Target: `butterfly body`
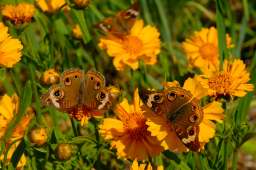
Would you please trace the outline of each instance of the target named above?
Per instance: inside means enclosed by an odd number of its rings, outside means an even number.
[[[88,116],[97,116],[102,114],[110,108],[112,104],[116,99],[119,93],[118,89],[112,86],[106,87],[104,78],[99,72],[93,71],[89,71],[85,74],[80,70],[76,69],[72,69],[64,72],[61,78],[60,84],[54,85],[51,87],[47,93],[42,95],[41,99],[42,105],[47,106],[52,105],[61,111],[67,112],[72,117],[78,120],[81,120],[83,116],[87,115]]]
[[[162,115],[166,116],[166,117],[170,123],[172,128],[175,132],[183,144],[191,150],[194,151],[198,151],[200,148],[200,143],[198,138],[199,130],[199,125],[202,121],[203,115],[202,109],[199,104],[199,101],[193,97],[191,93],[185,90],[180,87],[172,87],[159,91],[151,91],[145,90],[140,92],[140,95],[145,105],[152,110],[155,114]]]

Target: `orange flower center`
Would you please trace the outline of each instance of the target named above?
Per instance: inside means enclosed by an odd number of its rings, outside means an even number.
[[[123,47],[127,52],[128,53],[132,56],[136,57],[141,51],[143,47],[143,43],[142,42],[138,37],[134,36],[127,36],[123,41]]]
[[[216,62],[218,55],[218,48],[213,44],[208,43],[204,45],[199,49],[199,51],[201,55],[204,59],[212,61],[213,63],[217,63]]]
[[[232,82],[231,79],[230,75],[227,73],[220,73],[215,76],[209,79],[209,80],[208,84],[210,88],[216,91],[221,94],[225,94],[231,89],[229,89],[231,85]]]
[[[126,121],[124,123],[125,128],[127,132],[130,135],[131,139],[138,140],[139,140],[148,135],[149,135],[149,132],[147,130],[146,119],[140,115],[139,115],[135,113],[129,116],[129,119],[126,119]]]

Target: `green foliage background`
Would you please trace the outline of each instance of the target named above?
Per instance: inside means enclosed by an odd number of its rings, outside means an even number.
[[[40,79],[43,72],[50,68],[55,68],[61,72],[69,68],[79,68],[85,71],[94,68],[105,75],[108,83],[119,86],[123,91],[123,96],[131,98],[134,89],[140,85],[147,87],[161,88],[159,82],[177,80],[182,84],[186,78],[198,72],[188,69],[186,59],[180,47],[180,43],[194,31],[204,27],[217,26],[219,34],[219,47],[222,61],[229,56],[224,42],[225,34],[230,33],[234,47],[231,52],[235,57],[243,59],[248,65],[251,75],[251,83],[256,84],[256,1],[242,0],[199,0],[195,1],[189,0],[139,0],[141,11],[140,17],[144,19],[145,23],[154,25],[161,31],[161,52],[158,58],[158,63],[153,66],[146,66],[141,62],[139,70],[135,71],[128,69],[122,72],[116,71],[112,64],[112,59],[97,47],[99,35],[93,25],[106,17],[115,15],[118,11],[128,8],[132,2],[123,0],[92,0],[88,8],[81,10],[73,8],[72,4],[69,12],[61,11],[53,15],[46,14],[37,9],[33,23],[17,28],[8,21],[4,23],[9,26],[9,31],[14,37],[18,37],[24,45],[22,61],[18,63],[15,67],[10,69],[0,68],[0,79],[7,94],[12,95],[15,91],[21,99],[20,110],[17,117],[12,121],[1,143],[1,154],[5,147],[4,143],[9,138],[14,127],[24,114],[27,107],[31,105],[35,108],[36,117],[29,126],[28,131],[33,127],[46,127],[49,132],[49,138],[46,144],[42,147],[33,146],[26,135],[12,157],[12,164],[5,166],[4,162],[0,162],[0,169],[14,169],[22,153],[27,154],[27,165],[25,169],[92,169],[127,169],[130,161],[117,158],[114,150],[109,150],[109,144],[99,136],[97,129],[100,120],[93,119],[86,128],[80,127],[79,123],[73,120],[71,129],[63,133],[59,127],[59,119],[69,120],[68,116],[51,108],[41,108],[39,96],[50,88],[41,84]],[[238,154],[242,150],[253,155],[256,161],[255,137],[256,133],[255,123],[249,121],[248,115],[251,107],[256,106],[255,97],[252,92],[245,97],[225,104],[225,120],[223,124],[218,126],[218,132],[215,138],[208,144],[202,153],[193,153],[177,154],[167,151],[151,160],[155,165],[163,164],[166,169],[179,169],[183,170],[198,169],[202,170],[215,169],[238,169]],[[56,157],[55,150],[58,143],[67,143],[74,144],[74,154],[69,161],[59,161]],[[79,24],[83,33],[82,40],[77,40],[72,37],[72,28],[75,24]],[[43,116],[47,111],[53,120],[53,125],[49,126]],[[12,3],[25,2],[22,0],[1,0],[1,5]],[[33,0],[26,1],[34,4]]]

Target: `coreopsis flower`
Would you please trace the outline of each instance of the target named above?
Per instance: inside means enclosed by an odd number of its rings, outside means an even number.
[[[21,57],[21,51],[23,47],[21,43],[18,39],[12,38],[8,33],[8,27],[6,27],[1,21],[0,24],[0,66],[8,67],[9,68],[13,67],[16,63],[20,61]]]
[[[131,168],[130,166],[130,170],[153,170],[153,168],[151,164],[149,163],[140,163],[140,165],[136,159],[133,161]],[[156,170],[164,170],[163,166],[161,165],[160,165],[156,167]]]
[[[50,13],[54,13],[58,11],[58,10],[62,8],[66,5],[66,1],[64,0],[37,0],[37,3],[40,9],[44,12]]]
[[[148,129],[152,135],[157,137],[160,142],[161,140],[161,145],[166,149],[168,149],[174,152],[185,152],[189,150],[182,142],[177,135],[171,123],[166,116],[167,115],[147,113],[145,114],[148,119],[147,124],[149,126]],[[202,149],[209,140],[214,137],[215,133],[215,124],[213,121],[221,122],[224,117],[223,113],[224,111],[221,106],[221,103],[217,102],[213,102],[203,106],[203,117],[202,121],[199,126],[199,136],[200,148]],[[189,78],[184,83],[183,88],[189,91],[193,96],[199,100],[207,94],[207,92],[197,80]],[[165,88],[177,86],[177,82],[170,82],[164,84]]]
[[[72,33],[73,37],[75,37],[77,39],[81,39],[82,37],[82,33],[79,25],[77,23],[72,29]]]
[[[218,33],[215,27],[211,27],[209,28],[203,28],[199,31],[196,31],[192,36],[185,40],[186,41],[182,43],[182,48],[183,48],[190,65],[193,67],[199,68],[203,72],[207,69],[213,69],[215,70],[219,68],[219,63],[220,63],[219,59],[218,38]],[[226,38],[226,42],[227,48],[231,48],[232,46],[230,37],[227,33]]]
[[[34,5],[27,3],[19,3],[21,4],[13,5],[7,5],[3,7],[2,11],[2,15],[7,19],[11,21],[16,25],[30,22],[31,21],[33,16],[34,16],[35,10],[35,9]]]
[[[38,146],[40,146],[44,145],[47,141],[47,139],[48,137],[46,128],[35,128],[31,130],[30,133],[30,141]]]
[[[129,104],[127,99],[124,99],[121,103],[117,105],[114,111],[118,118],[105,118],[100,128],[100,134],[107,140],[111,140],[111,144],[112,148],[116,148],[118,156],[127,158],[132,159],[142,160],[146,159],[151,156],[159,154],[163,149],[160,144],[156,137],[151,136],[150,132],[147,130],[148,126],[146,124],[147,119],[144,116],[142,106],[142,102],[139,97],[138,90],[137,88],[134,94],[133,104]]]
[[[58,72],[54,69],[49,69],[47,70],[43,73],[43,74],[41,78],[42,82],[47,85],[55,84],[59,82],[60,76]]]
[[[144,27],[144,24],[142,20],[136,20],[133,26],[130,31],[129,35],[119,38],[104,37],[100,39],[99,47],[106,50],[108,55],[113,58],[113,64],[117,70],[123,70],[126,65],[130,67],[134,70],[138,69],[140,60],[143,60],[145,64],[152,65],[157,62],[157,56],[160,51],[160,43],[159,34],[158,30],[154,27],[149,25]]]
[[[213,72],[214,71],[207,71],[207,74],[200,76],[199,76],[198,80],[200,81],[204,88],[208,89],[208,95],[217,97],[220,96],[227,96],[231,97],[235,96],[240,97],[246,96],[247,92],[253,91],[254,87],[253,84],[248,83],[250,79],[250,73],[246,70],[246,66],[241,59],[237,59],[233,61],[231,61],[225,60],[224,63],[223,68],[224,69]]]
[[[18,146],[21,140],[24,136],[25,135],[25,131],[27,127],[34,115],[34,111],[30,108],[28,108],[26,112],[26,114],[14,128],[12,132],[11,136],[6,143],[6,147],[4,148],[10,148],[6,151],[5,152],[4,150],[2,155],[0,155],[0,160],[4,160],[4,155],[7,154],[7,164],[9,163],[13,154],[15,150]],[[5,95],[1,98],[0,103],[0,139],[4,136],[9,124],[13,119],[15,115],[18,112],[19,102],[17,95],[13,95],[12,97],[7,96],[9,95]],[[17,169],[21,169],[26,163],[26,158],[24,154],[23,154],[17,166]],[[11,143],[16,142],[13,144]],[[9,145],[12,144],[11,146]]]

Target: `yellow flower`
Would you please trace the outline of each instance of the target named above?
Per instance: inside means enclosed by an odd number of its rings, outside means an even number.
[[[157,137],[160,142],[161,140],[161,145],[166,149],[168,149],[174,152],[184,152],[189,150],[181,141],[174,130],[173,131],[173,126],[170,122],[165,115],[160,115],[149,113],[145,115],[148,119],[147,124],[149,126],[148,129],[152,135]],[[199,141],[202,149],[204,146],[204,144],[208,142],[210,138],[214,137],[215,133],[215,125],[213,121],[221,121],[224,117],[222,113],[225,111],[221,108],[221,103],[213,102],[203,107],[203,117],[202,121],[199,126],[200,130],[199,131]],[[207,94],[207,92],[199,82],[195,79],[188,78],[184,83],[183,88],[189,91],[193,96],[199,100]],[[169,82],[164,84],[166,88],[170,87],[177,86],[177,83]]]
[[[153,168],[151,164],[149,163],[140,163],[140,165],[136,159],[133,161],[131,168],[130,166],[130,170],[153,170]],[[156,167],[156,170],[164,170],[163,165],[160,165]]]
[[[245,96],[247,92],[252,91],[253,91],[254,87],[253,84],[247,83],[250,79],[250,75],[248,71],[246,70],[246,66],[241,59],[237,59],[232,62],[225,59],[224,63],[223,70],[214,72],[209,71],[206,75],[199,76],[198,80],[199,80],[204,87],[204,88],[208,89],[208,94],[211,96],[216,96],[214,97],[223,96],[234,96],[241,97]]]
[[[59,82],[60,76],[58,72],[57,73],[55,69],[49,69],[47,70],[43,73],[42,78],[41,77],[43,83],[47,85],[55,84]]]
[[[9,124],[13,118],[14,117],[14,113],[17,113],[18,103],[18,97],[15,95],[11,97],[7,96],[9,95],[5,95],[1,98],[0,103],[0,140],[3,137]]]
[[[53,13],[57,11],[61,8],[65,6],[66,2],[65,0],[37,0],[37,3],[40,8],[43,12]]]
[[[137,20],[134,25],[131,29],[129,35],[125,36],[121,38],[116,37],[116,38],[105,37],[100,39],[99,47],[106,50],[109,56],[113,57],[113,63],[117,70],[122,70],[125,68],[126,64],[134,70],[138,68],[139,64],[139,60],[143,60],[145,64],[154,65],[157,61],[157,55],[160,51],[160,45],[159,32],[155,27],[151,26],[144,26],[143,20]]]
[[[218,35],[217,31],[215,27],[211,27],[209,28],[204,28],[199,31],[195,32],[194,35],[187,39],[182,44],[182,48],[183,48],[188,60],[190,65],[193,67],[200,68],[204,73],[205,69],[209,69],[215,70],[219,68],[219,58],[218,39]],[[232,47],[231,40],[230,36],[227,33],[226,38],[226,44],[228,48]]]
[[[10,20],[16,25],[30,22],[35,12],[35,8],[34,5],[27,3],[19,3],[21,4],[13,5],[7,5],[3,7],[2,11],[2,15],[6,18]]]
[[[125,98],[121,103],[117,105],[114,111],[117,115],[117,119],[115,118],[105,118],[100,128],[100,134],[107,140],[111,140],[111,146],[117,149],[118,156],[123,157],[130,159],[135,159],[142,160],[146,159],[150,156],[158,155],[163,149],[160,145],[159,141],[155,137],[151,136],[150,132],[147,130],[146,119],[143,114],[144,110],[142,110],[142,102],[139,97],[138,93],[138,89],[136,89],[134,95],[134,100],[131,106]]]
[[[73,0],[73,1],[78,8],[84,8],[88,6],[90,2],[90,0]]]
[[[16,63],[20,61],[21,57],[21,51],[23,47],[20,41],[17,39],[12,38],[8,33],[8,29],[4,24],[0,22],[0,66],[4,66],[9,68],[16,64]]]
[[[72,29],[73,38],[74,37],[77,39],[81,39],[82,37],[82,33],[79,25],[77,23]]]
[[[3,137],[7,129],[10,122],[11,122],[15,115],[18,111],[18,107],[19,100],[18,98],[15,94],[11,97],[7,96],[9,95],[5,95],[1,98],[0,103],[0,139]],[[13,154],[15,150],[19,144],[21,139],[24,137],[25,131],[27,127],[34,115],[34,111],[29,108],[28,108],[25,116],[18,123],[13,130],[10,138],[6,143],[6,148],[10,147],[7,154],[7,164],[9,163]],[[18,169],[22,168],[26,163],[26,159],[24,154],[23,154],[17,166]],[[0,160],[4,160],[5,150],[1,156],[0,154]],[[15,141],[16,141],[13,145],[9,146]]]

